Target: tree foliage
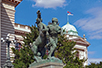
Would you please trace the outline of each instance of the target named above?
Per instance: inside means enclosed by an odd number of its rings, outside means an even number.
[[[83,63],[85,60],[84,59],[80,60],[76,55],[77,53],[76,49],[74,47],[76,43],[74,41],[70,41],[66,38],[63,36],[59,36],[58,43],[55,53],[55,56],[62,60],[65,65],[64,68],[83,68]]]
[[[23,42],[24,40],[24,44],[22,44],[22,47],[20,51],[15,49],[16,48],[12,48],[13,52],[15,55],[14,59],[15,57],[15,59],[13,63],[15,68],[28,68],[29,67],[29,63],[30,65],[33,61],[34,63],[34,57],[33,59],[34,55],[30,48],[30,43],[33,43],[31,42],[36,41],[34,40],[38,37],[39,33],[38,32],[38,28],[36,26],[32,26],[31,28],[30,26],[31,32],[32,33],[29,33],[22,37],[24,38]]]
[[[89,65],[85,67],[87,68],[102,68],[102,62],[98,63],[92,63]]]

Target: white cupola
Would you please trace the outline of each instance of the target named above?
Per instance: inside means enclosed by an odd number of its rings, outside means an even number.
[[[78,33],[76,29],[73,25],[69,24],[69,22],[61,28],[66,31],[63,33],[65,34],[74,35],[78,36]]]

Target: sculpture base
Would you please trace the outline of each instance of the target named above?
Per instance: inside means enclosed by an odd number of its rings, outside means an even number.
[[[59,63],[54,63],[50,62],[48,63],[35,66],[28,67],[31,68],[63,68],[63,64]]]
[[[30,64],[29,68],[63,68],[63,64],[61,60],[57,58],[54,58],[53,56],[53,58],[41,61],[36,63],[37,62],[35,62],[31,64]]]

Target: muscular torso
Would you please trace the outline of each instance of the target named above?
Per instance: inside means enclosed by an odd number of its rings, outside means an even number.
[[[49,30],[49,34],[52,36],[56,36],[60,31],[61,28],[57,25],[48,25]]]

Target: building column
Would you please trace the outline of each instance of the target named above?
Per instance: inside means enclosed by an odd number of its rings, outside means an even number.
[[[15,16],[15,7],[23,0],[1,0],[3,1],[0,0],[0,5],[1,11],[0,9],[0,14],[1,18],[0,16],[1,21],[0,19],[1,23],[0,21],[1,26],[0,29],[1,27],[0,31],[1,29],[0,35],[1,33],[1,38],[4,38],[4,41],[8,33],[13,34],[14,34],[15,29],[14,28],[13,23],[15,23],[15,18],[14,20]],[[0,53],[1,54],[0,57],[0,66],[2,66],[5,62],[7,58],[6,57],[6,45],[4,44],[0,44],[1,45],[0,48],[1,48]]]
[[[0,68],[1,68],[1,1],[3,0],[0,0]]]
[[[86,47],[84,55],[85,55],[85,59],[87,59],[85,62],[85,65],[88,65],[88,57],[87,51],[87,47]]]

